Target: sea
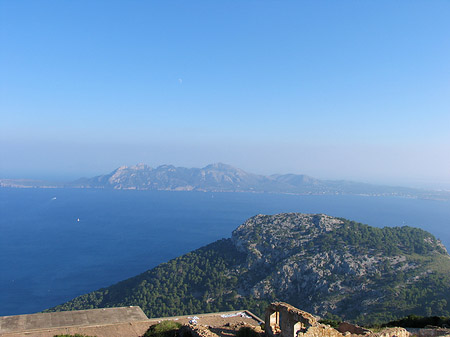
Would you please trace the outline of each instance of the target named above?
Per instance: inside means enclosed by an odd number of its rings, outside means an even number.
[[[282,194],[181,192],[85,189],[26,189],[0,188],[0,316],[35,313],[62,303],[82,294],[110,285],[143,272],[159,264],[219,239],[230,237],[233,230],[249,218],[257,214],[274,214],[284,212],[323,213],[334,216],[342,217],[375,226],[414,226],[427,230],[443,241],[446,247],[450,247],[450,202],[394,197],[350,196],[338,195],[305,196]]]

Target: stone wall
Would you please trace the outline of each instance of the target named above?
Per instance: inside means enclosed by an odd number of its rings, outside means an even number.
[[[283,337],[295,337],[300,333],[305,333],[309,328],[318,324],[314,316],[308,313],[298,309],[286,303],[280,302],[276,302],[271,304],[270,304],[266,310],[265,319],[266,334],[268,337],[272,337],[280,335]]]
[[[179,333],[181,337],[218,337],[218,335],[209,330],[209,328],[205,326],[189,324],[185,324],[187,325],[184,325],[180,328]]]
[[[387,328],[379,332],[375,333],[371,332],[370,337],[410,337],[410,334],[406,329],[398,327],[393,327],[395,328]]]
[[[344,334],[348,332],[351,334],[362,335],[370,334],[371,332],[372,331],[363,328],[356,325],[351,324],[347,322],[341,322],[337,330],[341,333]]]
[[[286,303],[280,302],[275,302],[267,307],[265,317],[265,329],[267,337],[342,337],[343,335],[338,331],[326,325],[318,323],[314,316],[304,311],[298,309]]]
[[[341,323],[338,330],[334,329],[327,325],[319,323],[313,315],[298,309],[286,303],[280,302],[274,302],[266,309],[265,318],[265,332],[267,337],[357,337],[408,337],[411,335],[403,328],[389,328],[377,333],[371,331],[349,323]]]

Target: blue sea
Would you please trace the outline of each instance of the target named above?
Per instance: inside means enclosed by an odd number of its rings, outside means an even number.
[[[273,194],[134,191],[84,189],[16,189],[0,188],[0,316],[38,312],[64,302],[84,293],[105,287],[145,271],[161,263],[221,238],[230,237],[232,231],[249,217],[258,214],[272,214],[284,212],[324,213],[346,218],[375,226],[414,226],[428,230],[450,247],[450,202],[389,197],[339,196],[304,196]]]

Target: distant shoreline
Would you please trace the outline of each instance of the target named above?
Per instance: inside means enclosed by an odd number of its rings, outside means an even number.
[[[100,186],[96,187],[84,186],[74,186],[42,184],[30,185],[11,183],[5,183],[5,180],[0,179],[0,189],[4,188],[17,189],[86,189],[118,191],[153,191],[176,192],[189,192],[212,193],[243,193],[266,194],[292,195],[299,196],[348,196],[371,197],[390,197],[410,199],[415,199],[439,201],[450,201],[450,192],[444,191],[423,191],[431,193],[427,195],[404,194],[400,193],[350,193],[341,192],[331,193],[325,193],[308,192],[300,193],[290,192],[262,191],[240,190],[217,190],[195,189],[186,190],[180,189],[168,189],[122,188],[116,188]],[[443,193],[443,195],[434,195],[433,192],[439,193]]]

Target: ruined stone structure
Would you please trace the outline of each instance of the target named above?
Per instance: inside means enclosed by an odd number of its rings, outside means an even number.
[[[304,334],[311,328],[317,326],[317,321],[314,316],[306,312],[300,310],[286,303],[277,302],[271,304],[266,310],[265,319],[266,335],[269,337],[281,336],[279,337],[296,337],[300,334]]]
[[[235,336],[237,331],[243,327],[249,327],[262,334],[260,325],[262,321],[249,311],[235,311],[219,313],[203,314],[196,316],[183,316],[148,319],[139,307],[123,307],[119,308],[95,309],[64,312],[45,313],[0,317],[0,337],[52,337],[57,334],[78,334],[102,337],[141,337],[151,325],[159,323],[163,320],[174,320],[183,325],[180,331],[180,337],[226,337]],[[266,309],[265,322],[265,332],[267,337],[410,337],[409,333],[403,328],[389,328],[377,333],[348,323],[341,323],[338,329],[319,323],[313,315],[282,302],[274,302]],[[437,337],[438,335],[429,333],[421,337]]]
[[[410,334],[404,328],[394,328],[386,329],[378,333],[374,333],[371,331],[349,323],[341,323],[337,330],[327,325],[319,323],[313,315],[298,309],[286,303],[280,302],[274,302],[266,309],[265,320],[265,331],[267,337],[357,337],[409,337]]]

